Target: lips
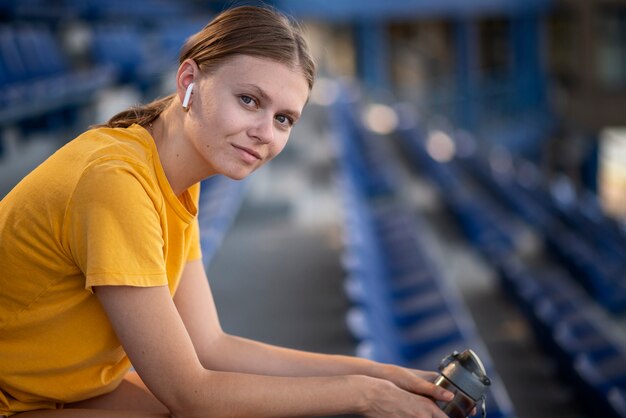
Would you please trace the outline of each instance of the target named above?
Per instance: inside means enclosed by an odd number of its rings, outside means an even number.
[[[256,160],[260,160],[262,159],[260,154],[254,150],[253,149],[242,146],[236,144],[232,144],[233,147],[237,149],[242,156],[247,160],[253,159],[250,157],[252,157]]]

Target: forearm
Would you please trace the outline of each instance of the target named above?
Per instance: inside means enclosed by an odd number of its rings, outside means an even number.
[[[202,353],[200,357],[203,364],[207,369],[277,376],[308,377],[319,376],[364,375],[375,377],[385,378],[389,366],[376,363],[366,359],[339,355],[318,354],[274,346],[243,338],[224,334]]]
[[[180,391],[180,402],[171,408],[174,416],[180,418],[202,417],[206,416],[217,417],[248,417],[313,416],[364,413],[367,408],[366,401],[368,388],[376,386],[375,379],[358,376],[314,377],[285,377],[265,376],[237,373],[207,371],[199,379]]]
[[[271,376],[302,377],[325,377],[355,375],[371,377],[370,381],[387,381],[408,392],[447,401],[451,399],[452,394],[437,386],[432,383],[437,375],[435,371],[424,371],[407,369],[395,365],[383,364],[356,357],[312,353],[278,347],[242,338],[226,335],[215,339],[211,345],[200,358],[205,368],[212,370],[229,371]]]

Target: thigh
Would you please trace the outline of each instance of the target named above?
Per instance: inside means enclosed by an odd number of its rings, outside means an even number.
[[[171,416],[168,412],[167,414],[139,411],[109,410],[87,409],[61,409],[57,410],[41,410],[19,413],[11,416],[11,418],[170,418]]]
[[[123,410],[128,411],[132,410],[164,414],[169,414],[169,410],[153,395],[143,382],[137,373],[133,371],[128,373],[117,389],[110,393],[82,401],[65,405],[64,408],[68,410],[73,409],[91,409],[114,410]]]
[[[39,410],[15,414],[10,418],[130,418],[170,418],[171,416],[167,408],[150,392],[136,372],[129,372],[117,389],[110,393],[75,403],[65,404],[64,409],[52,410]]]

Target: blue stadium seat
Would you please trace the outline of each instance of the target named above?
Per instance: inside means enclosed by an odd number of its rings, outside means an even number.
[[[131,83],[138,86],[142,91],[146,91],[158,84],[163,77],[176,68],[177,62],[177,55],[169,56],[157,47],[151,47],[148,42],[147,33],[140,28],[135,26],[115,24],[101,24],[94,29],[92,43],[92,60],[101,65],[116,67],[118,75],[117,81],[121,83]]]
[[[583,316],[576,319],[559,323],[554,330],[553,337],[556,344],[560,350],[560,355],[556,358],[560,358],[565,362],[564,367],[570,367],[579,355],[587,355],[592,361],[599,361],[605,358],[620,354],[620,349],[599,326],[588,318]]]
[[[95,67],[77,70],[71,68],[64,56],[58,41],[50,30],[44,26],[24,25],[5,25],[0,28],[0,85],[2,89],[0,96],[0,126],[16,125],[52,114],[69,110],[74,110],[91,102],[98,91],[104,87],[113,84],[114,72],[111,67]]]

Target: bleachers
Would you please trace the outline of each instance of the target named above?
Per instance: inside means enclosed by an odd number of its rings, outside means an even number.
[[[589,199],[565,203],[559,202],[556,196],[548,192],[545,179],[541,179],[536,183],[520,182],[513,172],[509,175],[495,176],[485,164],[474,158],[466,163],[473,174],[511,210],[526,221],[539,233],[552,256],[556,258],[589,293],[596,301],[615,314],[626,313],[626,240],[622,231],[605,216],[601,215],[594,206],[595,202]]]
[[[111,67],[106,66],[76,69],[71,66],[64,54],[58,40],[50,29],[43,25],[25,24],[8,24],[0,27],[0,86],[3,90],[0,94],[0,127],[31,122],[35,119],[53,115],[65,111],[79,108],[92,101],[97,92],[113,83],[116,71]]]
[[[0,7],[4,18],[0,20],[0,127],[3,131],[9,128],[27,135],[37,130],[51,132],[71,128],[78,123],[93,123],[95,97],[104,90],[124,84],[135,87],[146,100],[162,95],[159,91],[165,76],[169,76],[176,68],[178,52],[187,37],[202,27],[209,19],[210,12],[198,13],[190,4],[164,0],[140,0],[129,3],[120,1],[104,2],[93,0],[59,0],[53,1],[25,0],[20,2],[0,1]],[[0,140],[0,156],[4,142]]]
[[[617,417],[626,416],[613,398],[619,398],[617,393],[625,388],[626,376],[626,353],[623,341],[614,327],[606,318],[585,292],[565,271],[558,269],[532,269],[515,260],[498,260],[503,285],[517,302],[533,327],[538,340],[554,360],[563,379],[572,385],[590,416]]]
[[[91,0],[0,0],[0,9],[5,17],[15,20],[62,21],[73,19],[82,19],[92,21],[114,20],[118,22],[122,20],[140,22],[160,20],[183,19],[193,13],[193,9],[189,3],[164,0],[138,0],[131,2],[123,0],[111,0],[107,1]]]
[[[160,50],[149,45],[146,37],[142,32],[141,28],[116,24],[101,24],[94,29],[91,50],[91,59],[99,65],[116,67],[118,76],[117,83],[133,83],[143,91],[147,91],[157,83],[160,78],[176,68],[177,62],[177,56],[162,55]]]
[[[149,95],[150,90],[159,84],[163,78],[176,70],[178,65],[178,57],[180,49],[188,37],[202,28],[210,20],[208,16],[202,19],[192,16],[173,22],[159,22],[152,27],[148,28],[142,26],[106,21],[94,25],[90,54],[91,59],[99,65],[116,67],[118,76],[117,83],[131,83],[138,87],[142,93]]]
[[[357,354],[380,361],[428,370],[436,369],[442,359],[454,350],[461,351],[469,347],[475,350],[483,360],[493,383],[487,396],[487,415],[493,417],[514,417],[514,412],[510,400],[455,285],[441,275],[428,253],[427,245],[420,236],[420,219],[403,201],[398,192],[399,177],[393,172],[398,163],[385,149],[381,139],[366,131],[354,113],[359,104],[340,101],[333,108],[330,114],[335,134],[339,168],[338,185],[343,200],[344,216],[344,240],[343,263],[347,276],[345,286],[347,295],[354,305],[347,316],[348,326],[358,342]]]
[[[586,214],[575,204],[561,208],[543,188],[546,183],[535,175],[536,182],[521,178],[512,170],[495,170],[485,161],[473,156],[441,163],[431,158],[424,148],[423,133],[412,129],[402,133],[402,143],[412,160],[415,170],[433,181],[469,239],[499,274],[501,285],[518,305],[530,324],[539,343],[553,359],[564,381],[571,385],[590,417],[625,417],[624,396],[626,385],[626,346],[624,332],[612,318],[626,310],[623,250],[620,231],[616,229],[610,234],[599,232],[610,222],[594,211]],[[515,242],[515,229],[502,228],[502,216],[514,223],[521,220],[543,240],[542,252],[533,256],[524,255],[508,243]],[[486,246],[482,235],[506,237]],[[487,233],[476,233],[480,228],[468,228],[467,224],[486,226]],[[493,216],[495,211],[483,209],[493,207],[502,215]]]

